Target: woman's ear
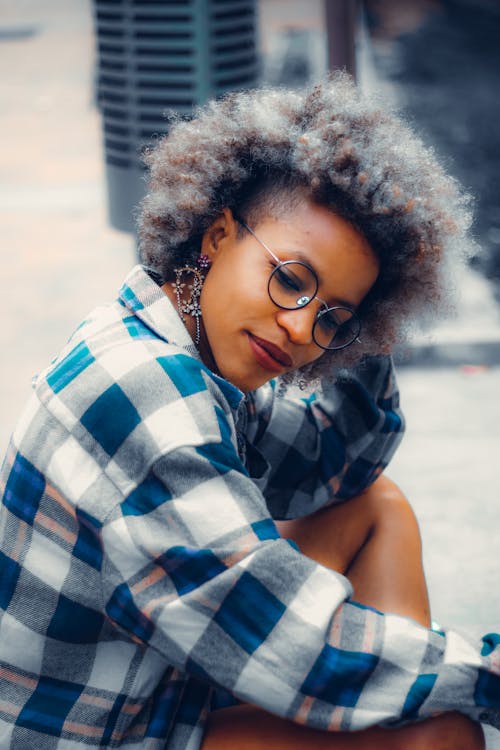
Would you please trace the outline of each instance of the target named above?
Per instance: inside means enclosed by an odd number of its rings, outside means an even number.
[[[224,208],[221,213],[212,223],[205,232],[202,238],[201,252],[209,257],[213,261],[215,256],[220,248],[228,241],[232,241],[236,236],[236,222],[229,208]]]

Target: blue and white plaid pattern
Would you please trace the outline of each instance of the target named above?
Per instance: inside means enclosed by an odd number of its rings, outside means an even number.
[[[139,266],[132,271],[114,304],[97,310],[80,326],[61,355],[37,381],[34,394],[14,434],[1,474],[0,557],[0,745],[2,749],[73,750],[85,746],[181,750],[199,748],[205,720],[220,690],[311,727],[357,729],[374,723],[424,716],[453,707],[477,717],[484,707],[500,704],[500,636],[487,636],[481,651],[454,632],[435,634],[402,617],[382,614],[350,601],[350,582],[302,555],[293,544],[279,537],[273,519],[305,515],[327,503],[346,499],[366,487],[386,465],[399,442],[402,425],[390,360],[376,360],[351,373],[344,372],[321,396],[297,403],[275,398],[270,385],[247,397],[205,368],[169,300]]]

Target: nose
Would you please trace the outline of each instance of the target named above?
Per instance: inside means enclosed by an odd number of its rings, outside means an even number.
[[[300,345],[307,345],[313,343],[312,332],[315,316],[314,305],[309,305],[306,307],[290,310],[280,309],[277,313],[277,319],[278,323],[286,332],[290,341],[295,344]]]

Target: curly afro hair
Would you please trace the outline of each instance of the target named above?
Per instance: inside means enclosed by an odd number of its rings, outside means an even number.
[[[139,221],[141,260],[164,280],[171,277],[173,268],[194,262],[199,253],[202,235],[226,206],[255,227],[262,215],[284,215],[293,203],[305,197],[327,207],[348,220],[366,236],[380,263],[380,276],[357,310],[362,322],[362,343],[341,351],[327,353],[299,373],[300,379],[314,379],[367,355],[388,352],[394,344],[404,341],[412,323],[433,320],[440,309],[449,305],[450,259],[465,255],[472,248],[468,232],[471,220],[470,199],[443,169],[434,154],[388,106],[363,95],[346,74],[335,74],[311,88],[300,91],[268,88],[231,94],[198,110],[192,120],[175,120],[168,135],[144,155],[150,170],[149,192],[142,203]]]

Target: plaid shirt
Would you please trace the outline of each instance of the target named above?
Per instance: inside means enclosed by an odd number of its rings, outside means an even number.
[[[453,707],[477,717],[484,706],[500,704],[500,637],[486,637],[481,651],[456,633],[434,633],[403,617],[382,614],[351,601],[348,579],[311,561],[277,533],[273,518],[297,517],[361,491],[381,472],[398,444],[402,425],[390,360],[375,360],[352,374],[345,372],[319,398],[296,402],[275,398],[270,385],[247,397],[204,366],[168,298],[140,267],[134,268],[114,304],[98,309],[80,326],[61,355],[35,383],[34,394],[16,430],[1,474],[3,501],[0,518],[0,745],[2,749],[72,750],[86,746],[182,750],[199,748],[205,720],[218,689],[300,723],[324,729],[357,729],[379,722],[424,716]]]

